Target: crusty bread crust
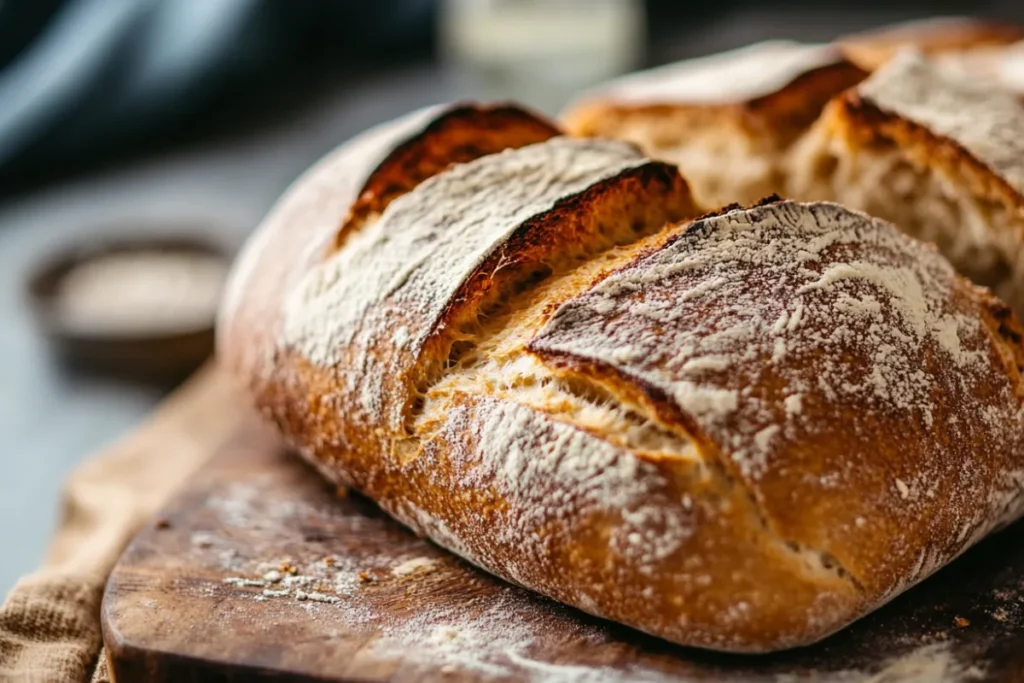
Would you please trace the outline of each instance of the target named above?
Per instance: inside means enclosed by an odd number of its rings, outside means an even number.
[[[221,318],[219,354],[295,447],[328,477],[363,491],[400,521],[490,572],[595,614],[680,643],[722,650],[760,652],[806,644],[826,636],[920,580],[1022,509],[1021,327],[1008,310],[955,274],[934,251],[898,234],[890,225],[834,205],[776,202],[693,220],[699,212],[675,168],[647,160],[628,144],[556,137],[452,166],[425,180],[389,183],[407,190],[353,223],[358,192],[398,143],[444,149],[434,110],[347,144],[302,179],[271,214],[240,260]],[[521,143],[544,125],[519,121],[511,139]]]
[[[901,23],[846,36],[836,41],[848,59],[867,71],[875,71],[886,63],[901,50],[910,48],[929,55],[954,54],[986,48],[1005,46],[1024,39],[1024,28],[1011,23],[964,17],[944,17]]]
[[[447,164],[550,138],[560,132],[552,123],[511,104],[491,106],[457,105],[423,109],[368,131],[333,151],[296,181],[251,238],[234,268],[217,327],[220,353],[239,375],[258,383],[272,371],[281,309],[277,303],[281,291],[291,289],[309,268],[337,246],[347,231],[386,206],[396,195],[443,169]],[[240,337],[240,328],[251,338],[230,353],[223,352],[225,340]]]
[[[814,121],[830,98],[861,80],[868,74],[843,58],[835,47],[775,41],[711,57],[683,62],[625,77],[582,97],[560,115],[570,135],[624,139],[637,143],[648,155],[677,164],[693,186],[698,200],[712,208],[730,202],[751,203],[782,188],[778,167],[787,148]]]
[[[1019,313],[1024,312],[1024,144],[1024,104],[1009,92],[950,73],[940,64],[911,53],[902,54],[857,87],[834,99],[807,136],[797,145],[789,163],[789,193],[804,198],[837,200],[894,221],[915,236],[937,243],[957,268],[979,283],[991,287]],[[909,200],[921,200],[926,193],[935,195],[936,205],[953,207],[941,215],[937,210],[915,217],[916,226],[904,219]],[[889,176],[868,175],[862,170],[876,164]],[[914,193],[910,199],[892,195],[897,191]],[[912,190],[900,188],[914,181]]]
[[[836,48],[823,45],[805,45],[778,41],[755,45],[732,52],[673,64],[624,77],[585,95],[566,109],[560,117],[570,133],[583,136],[601,136],[608,133],[607,116],[643,116],[660,115],[679,110],[711,111],[717,116],[737,117],[758,132],[763,127],[776,131],[780,125],[798,128],[814,120],[826,102],[835,94],[860,81],[866,73],[845,60]]]

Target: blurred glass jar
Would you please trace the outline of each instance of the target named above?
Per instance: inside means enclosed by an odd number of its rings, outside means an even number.
[[[644,35],[644,9],[642,0],[442,0],[440,16],[440,43],[443,55],[461,81],[459,90],[466,95],[482,99],[516,99],[553,114],[581,90],[634,68],[641,58]]]

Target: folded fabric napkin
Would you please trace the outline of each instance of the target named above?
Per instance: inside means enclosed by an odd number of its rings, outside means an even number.
[[[107,577],[127,543],[191,473],[217,450],[238,426],[245,411],[229,380],[212,367],[206,367],[175,392],[139,429],[82,464],[67,481],[62,501],[62,518],[42,568],[18,581],[0,608],[0,680],[80,683],[110,680],[102,650],[100,606]]]

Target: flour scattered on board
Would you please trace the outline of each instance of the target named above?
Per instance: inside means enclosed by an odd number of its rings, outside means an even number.
[[[315,591],[264,590],[252,599],[280,598],[298,601],[308,610],[338,610],[346,627],[376,634],[358,654],[363,663],[403,661],[402,666],[418,673],[471,674],[483,680],[512,678],[533,683],[618,683],[623,682],[668,683],[679,678],[640,661],[612,666],[587,662],[587,654],[613,641],[598,621],[579,622],[570,611],[537,618],[538,613],[531,604],[535,599],[511,587],[484,597],[472,597],[473,591],[452,602],[425,601],[419,609],[397,617],[369,606],[365,599],[356,595],[337,595]],[[785,673],[772,674],[770,667],[759,680],[792,683],[811,677],[819,683],[969,683],[985,677],[984,662],[963,663],[954,656],[949,642],[941,640],[941,632],[934,637],[941,642],[929,642],[880,662],[878,666],[861,669],[802,671],[799,676]],[[380,575],[409,577],[427,567],[436,568],[444,564],[438,560],[418,557],[406,560]],[[562,640],[580,659],[552,662],[537,654],[550,646],[553,639]],[[323,575],[324,563],[314,563],[297,569]],[[317,579],[309,575],[296,573],[295,578]],[[693,680],[710,680],[695,672]]]
[[[359,590],[373,590],[388,581],[410,580],[447,568],[441,557],[414,556],[382,563],[332,556],[301,564],[287,557],[253,564],[251,575],[224,578],[224,584],[246,591],[257,603],[276,599],[293,601],[321,619],[333,614],[348,628],[375,635],[360,652],[360,661],[401,662],[418,673],[472,674],[484,680],[513,677],[528,682],[615,683],[629,680],[644,683],[667,683],[678,678],[640,660],[613,666],[589,662],[586,655],[616,641],[597,621],[579,621],[574,612],[554,606],[551,614],[536,610],[535,598],[510,586],[493,593],[478,593],[467,583],[467,591],[452,601],[424,592],[418,609],[399,616],[378,608]],[[811,674],[817,683],[907,683],[914,682],[969,683],[985,676],[985,661],[961,662],[954,654],[947,632],[937,632],[920,646],[909,644],[906,652],[862,669],[802,671],[799,676],[767,670],[758,680],[795,683]],[[1007,590],[993,596],[1004,603],[989,615],[997,623],[1005,625],[1020,611],[1021,594]],[[542,652],[551,653],[552,641],[560,641],[579,658],[548,662]],[[705,680],[695,673],[694,681]]]
[[[955,683],[980,680],[985,676],[984,669],[978,665],[961,663],[953,655],[947,642],[926,645],[906,655],[896,658],[890,662],[880,671],[865,679],[865,683],[893,683],[897,681],[908,681]]]
[[[548,602],[538,606],[538,598],[510,586],[479,590],[488,579],[456,569],[459,564],[410,537],[399,536],[384,554],[332,552],[326,547],[323,554],[254,558],[250,554],[253,526],[230,530],[218,518],[220,533],[204,532],[204,544],[188,543],[192,564],[206,568],[216,579],[188,586],[193,596],[217,600],[252,600],[252,617],[264,610],[296,609],[335,633],[358,632],[370,639],[359,657],[368,666],[389,666],[398,661],[414,676],[433,674],[465,675],[481,680],[512,679],[530,682],[613,683],[628,681],[663,683],[677,679],[678,669],[666,666],[667,653],[608,659],[609,648],[619,652],[621,630],[608,631],[599,620],[580,618],[577,612]],[[963,648],[955,647],[957,635],[982,627],[1016,631],[1024,626],[1024,591],[1015,584],[991,590],[992,610],[985,615],[971,614],[971,627],[958,629],[949,624],[938,632],[914,633],[912,637],[888,636],[876,642],[896,654],[869,666],[815,671],[801,668],[800,678],[783,673],[788,664],[766,669],[749,681],[788,683],[811,679],[818,683],[970,683],[986,675],[986,662],[963,655]],[[307,501],[280,501],[261,480],[258,484],[229,484],[221,495],[229,497],[237,494],[247,502],[226,506],[215,500],[210,507],[232,519],[246,519],[265,528],[296,529],[299,523],[331,518],[337,537],[377,537],[387,532],[390,523],[378,518],[337,513]],[[404,594],[416,608],[398,615],[373,597],[375,591],[382,590]],[[693,663],[692,683],[716,679],[728,665],[723,658],[712,668],[698,656]],[[449,585],[456,576],[465,590],[438,592],[430,586]],[[223,555],[232,557],[231,568],[220,566]],[[692,651],[683,649],[680,656],[690,660]]]

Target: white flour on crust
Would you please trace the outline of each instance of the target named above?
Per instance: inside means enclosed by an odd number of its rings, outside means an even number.
[[[561,305],[530,346],[544,357],[573,358],[618,370],[636,384],[654,388],[692,419],[752,485],[794,464],[788,458],[822,430],[852,429],[852,436],[872,433],[873,415],[900,421],[924,433],[939,427],[950,439],[978,442],[1007,458],[1024,427],[1017,397],[994,351],[990,334],[964,299],[951,298],[955,272],[936,252],[910,240],[885,223],[836,205],[783,202],[703,219],[661,249],[610,275],[589,291]],[[990,480],[975,470],[972,460],[954,462],[935,438],[928,455],[901,474],[887,474],[885,461],[865,459],[858,449],[823,460],[801,495],[829,497],[829,489],[850,487],[869,465],[881,480],[877,493],[902,519],[935,511],[935,483],[956,482],[944,488],[945,506],[957,526],[970,525],[959,549],[991,530],[997,522],[1021,515],[1020,471]],[[966,421],[946,420],[949,402],[965,400],[977,386],[990,386],[1004,398]],[[924,548],[893,592],[904,589],[951,559],[950,552]],[[847,405],[859,408],[837,424],[835,414]]]
[[[488,156],[446,170],[393,201],[379,218],[353,235],[342,250],[310,269],[287,300],[280,347],[297,351],[314,364],[328,369],[344,362],[346,390],[358,397],[366,414],[383,414],[393,427],[400,429],[402,403],[387,399],[386,379],[393,380],[419,351],[463,282],[528,219],[551,209],[557,202],[625,170],[648,162],[633,145],[621,142],[554,138],[548,141]]]
[[[619,105],[633,105],[675,103],[683,105],[714,105],[741,103],[776,92],[810,71],[841,62],[843,58],[833,46],[774,40],[759,43],[722,53],[666,65],[621,78],[606,86],[585,95],[583,99],[607,99]]]

